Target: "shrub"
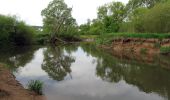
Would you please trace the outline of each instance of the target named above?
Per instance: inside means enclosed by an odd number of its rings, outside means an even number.
[[[38,80],[32,80],[28,82],[28,89],[37,93],[38,94],[42,95],[43,84],[44,83]]]
[[[23,45],[31,44],[32,43],[32,39],[35,32],[34,29],[27,25],[22,21],[17,20],[17,18],[15,17],[0,15],[0,42],[1,44],[5,44],[9,43],[7,44]]]

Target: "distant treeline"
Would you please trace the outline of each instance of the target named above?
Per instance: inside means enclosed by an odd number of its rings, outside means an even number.
[[[6,45],[10,44],[15,45],[28,45],[32,43],[33,41],[33,36],[35,32],[35,30],[30,26],[26,25],[23,21],[17,20],[17,17],[13,16],[10,16],[0,15],[0,44]]]
[[[170,1],[168,0],[129,0],[129,1],[126,5],[121,2],[112,2],[99,7],[98,10],[97,14],[98,16],[96,19],[92,20],[88,20],[86,24],[80,25],[79,30],[79,34],[85,35],[88,34],[92,34],[97,35],[105,33],[115,33],[119,32],[134,33],[169,33],[170,31]]]

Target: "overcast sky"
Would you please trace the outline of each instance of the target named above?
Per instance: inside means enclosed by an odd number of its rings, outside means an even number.
[[[42,25],[42,23],[41,10],[45,8],[51,0],[0,0],[0,14],[11,15],[16,15],[26,22],[27,24],[32,25]],[[127,0],[65,0],[69,7],[73,7],[73,11],[72,14],[75,19],[76,17],[76,19],[79,25],[80,24],[85,23],[87,19],[92,19],[96,18],[97,14],[97,9],[99,6],[112,1],[123,1],[121,2],[126,3],[129,1]]]

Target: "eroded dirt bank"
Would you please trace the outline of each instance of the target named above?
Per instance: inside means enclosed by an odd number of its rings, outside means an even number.
[[[23,88],[23,87],[17,80],[16,82],[14,75],[6,68],[2,66],[4,65],[0,64],[0,100],[45,100],[45,97],[44,96],[40,96]]]
[[[115,56],[121,59],[137,60],[137,61],[149,63],[155,63],[155,61],[162,65],[162,67],[170,68],[170,62],[168,61],[169,55],[167,59],[162,59],[163,54],[162,56],[160,53],[160,47],[163,47],[170,46],[170,39],[165,39],[161,40],[157,39],[146,39],[132,38],[128,38],[126,39],[115,39],[113,40],[111,45],[102,45],[101,47],[107,50]],[[166,55],[168,55],[167,53]],[[163,58],[165,58],[164,56]]]

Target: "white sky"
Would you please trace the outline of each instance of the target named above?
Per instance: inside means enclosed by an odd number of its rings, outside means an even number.
[[[48,3],[52,0],[0,0],[0,14],[11,15],[17,15],[22,20],[24,20],[27,24],[34,25],[42,25],[42,23],[41,10],[47,7]],[[128,0],[65,0],[69,7],[73,7],[73,11],[72,14],[75,19],[76,19],[78,24],[86,23],[87,19],[92,19],[96,18],[97,14],[97,9],[99,6],[109,2],[116,1],[121,1],[127,4]]]

